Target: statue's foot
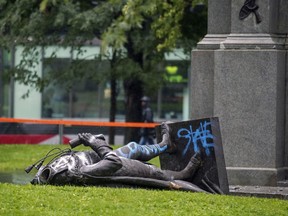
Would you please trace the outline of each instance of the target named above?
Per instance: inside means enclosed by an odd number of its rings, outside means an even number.
[[[197,165],[198,163],[201,164],[202,160],[202,155],[201,154],[203,153],[199,152],[197,152],[192,156],[191,161],[195,162]]]
[[[166,142],[168,146],[168,150],[165,152],[172,154],[170,153],[175,153],[177,149],[177,148],[174,142],[171,141],[170,134],[171,130],[167,123],[168,122],[163,122],[161,125],[161,134],[163,138],[162,142]]]
[[[187,165],[186,169],[190,170],[190,172],[194,174],[202,164],[202,159],[201,154],[200,152],[196,152],[192,157]]]

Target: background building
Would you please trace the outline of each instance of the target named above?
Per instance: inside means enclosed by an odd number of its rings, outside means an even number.
[[[0,101],[0,116],[4,117],[25,118],[72,118],[102,121],[108,120],[109,116],[110,96],[110,87],[108,82],[101,82],[91,79],[84,79],[74,84],[72,89],[67,89],[63,86],[52,83],[47,86],[41,93],[30,87],[7,78],[2,71],[13,68],[20,64],[23,59],[22,53],[24,48],[19,46],[9,52],[2,50],[1,60],[0,85],[1,90]],[[188,100],[189,96],[188,85],[188,73],[190,66],[190,62],[189,57],[177,50],[173,53],[168,53],[165,57],[166,61],[162,66],[166,73],[167,84],[159,87],[159,90],[148,96],[152,98],[151,105],[154,111],[155,121],[168,120],[173,120],[175,121],[188,119]],[[61,77],[61,71],[67,69],[72,60],[85,61],[88,71],[92,68],[99,73],[105,72],[105,68],[109,66],[108,61],[103,60],[97,62],[94,57],[100,54],[100,50],[99,45],[83,46],[81,54],[69,47],[67,48],[53,46],[44,48],[40,47],[37,48],[39,64],[33,65],[33,70],[41,77],[49,75],[49,73],[58,73]],[[119,87],[117,101],[117,111],[116,120],[124,120],[125,110],[124,102],[125,98],[121,80],[118,83]],[[29,91],[29,96],[25,98],[22,96]],[[56,57],[50,58],[55,51]]]

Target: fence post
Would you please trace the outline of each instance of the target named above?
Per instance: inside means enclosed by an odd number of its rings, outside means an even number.
[[[59,130],[59,144],[63,144],[64,143],[63,140],[63,124],[59,124],[58,128],[59,128],[58,132]]]

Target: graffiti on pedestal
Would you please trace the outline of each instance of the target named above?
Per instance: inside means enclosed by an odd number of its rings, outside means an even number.
[[[183,157],[186,154],[192,143],[194,151],[195,152],[200,152],[200,147],[202,146],[205,150],[206,155],[208,156],[211,154],[210,150],[211,146],[212,148],[214,147],[214,143],[213,142],[209,143],[208,139],[213,140],[213,135],[209,129],[208,128],[211,124],[211,122],[203,121],[205,122],[200,122],[200,126],[195,130],[194,131],[192,125],[189,125],[189,129],[185,128],[182,128],[178,130],[177,134],[178,138],[183,138],[187,139],[187,143],[182,153]],[[201,146],[198,145],[200,144]]]

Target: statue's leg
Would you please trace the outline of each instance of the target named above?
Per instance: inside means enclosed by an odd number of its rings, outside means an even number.
[[[190,160],[186,167],[182,170],[181,171],[163,170],[164,175],[169,177],[172,180],[184,180],[190,178],[192,178],[196,171],[197,171],[201,164],[201,159],[200,154],[202,153],[196,153]]]
[[[140,145],[135,142],[131,142],[126,145],[114,151],[116,154],[116,155],[131,159],[134,159],[143,161],[147,161],[153,158],[166,151],[168,147],[167,145],[163,146],[158,145],[160,144],[148,145]]]
[[[162,129],[161,134],[162,132],[162,140],[160,143],[151,145],[140,145],[135,142],[131,142],[124,146],[114,151],[118,156],[121,156],[126,158],[139,160],[143,161],[147,161],[165,152],[173,152],[171,151],[175,149],[175,146],[171,143],[170,138],[169,131],[169,127],[166,123],[162,123],[161,127]]]

